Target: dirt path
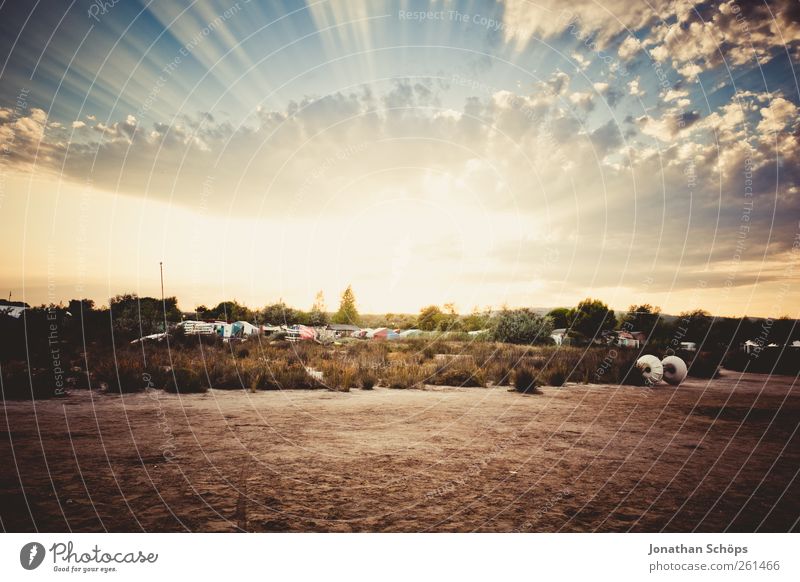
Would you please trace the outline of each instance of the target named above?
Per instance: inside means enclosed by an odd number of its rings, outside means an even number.
[[[315,391],[259,392],[212,391],[204,395],[177,396],[158,392],[121,396],[76,392],[64,400],[7,403],[0,421],[0,520],[8,531],[484,531],[785,531],[798,528],[800,496],[797,473],[800,468],[800,391],[795,378],[729,373],[714,381],[690,380],[679,389],[663,386],[653,389],[593,385],[544,388],[541,396],[523,396],[500,389],[375,390],[338,393]]]

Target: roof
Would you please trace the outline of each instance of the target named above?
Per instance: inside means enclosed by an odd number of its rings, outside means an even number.
[[[327,326],[328,329],[335,331],[359,331],[361,328],[358,326],[350,324],[338,324],[332,323]]]
[[[561,328],[557,329],[552,330],[552,334],[566,334],[566,328]]]
[[[0,308],[9,307],[21,307],[28,308],[30,307],[27,303],[19,301],[11,301],[0,299]]]

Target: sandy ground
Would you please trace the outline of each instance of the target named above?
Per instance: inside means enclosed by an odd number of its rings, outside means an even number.
[[[65,400],[6,403],[0,423],[0,518],[7,531],[536,531],[797,531],[800,514],[800,435],[800,389],[795,378],[726,372],[723,378],[711,381],[692,379],[677,389],[663,385],[653,389],[593,385],[543,389],[543,395],[525,397],[502,388],[417,390],[246,392],[212,391],[204,395],[179,396],[156,392],[117,396],[78,391]]]

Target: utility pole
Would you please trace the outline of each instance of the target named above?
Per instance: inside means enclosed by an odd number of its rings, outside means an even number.
[[[162,305],[162,309],[164,316],[164,331],[167,332],[167,316],[166,311],[164,290],[163,273],[163,262],[159,262],[160,271],[161,291]]]

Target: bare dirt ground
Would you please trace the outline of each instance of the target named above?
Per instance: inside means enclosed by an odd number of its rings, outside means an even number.
[[[690,379],[678,389],[580,385],[543,389],[543,395],[524,396],[498,388],[414,390],[240,392],[215,390],[203,395],[174,395],[156,392],[119,396],[77,391],[65,400],[6,403],[0,423],[0,518],[6,531],[572,531],[797,531],[800,514],[800,434],[800,393],[796,378],[727,372],[718,380]]]

